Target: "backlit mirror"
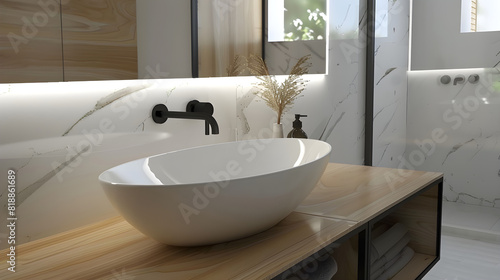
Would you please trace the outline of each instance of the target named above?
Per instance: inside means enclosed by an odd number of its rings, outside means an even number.
[[[266,62],[271,74],[287,74],[300,57],[310,54],[312,66],[308,72],[312,74],[326,74],[327,16],[327,0],[321,0],[198,0],[193,0],[193,6],[196,10],[193,26],[198,26],[193,31],[193,42],[196,42],[193,52],[193,72],[196,77],[215,77],[241,75],[249,75],[246,71],[234,73],[235,64],[240,65],[244,63],[244,58],[254,54],[262,56]]]
[[[263,56],[273,74],[286,74],[299,58],[308,54],[312,55],[310,73],[326,73],[326,19],[327,9],[326,0],[146,0],[108,0],[104,1],[86,0],[1,0],[0,5],[0,83],[135,79],[150,78],[178,78],[228,76],[226,68],[236,55],[246,56],[251,53]]]

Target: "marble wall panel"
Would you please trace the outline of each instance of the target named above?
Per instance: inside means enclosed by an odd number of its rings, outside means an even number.
[[[373,139],[373,166],[397,167],[398,162],[397,157],[403,154],[405,149],[406,125],[407,81],[409,37],[409,17],[410,9],[409,1],[399,0],[387,2],[386,9],[382,9],[377,13],[376,24],[375,57],[374,94]],[[387,23],[382,25],[383,19],[387,17]]]
[[[409,79],[407,141],[407,146],[404,156],[400,158],[400,163],[409,168],[444,172],[444,197],[446,201],[458,202],[500,208],[500,128],[498,120],[500,120],[500,71],[496,67],[486,69],[462,69],[409,72]],[[468,81],[469,77],[476,74],[479,76],[479,81],[475,84]],[[450,76],[451,80],[449,84],[441,84],[441,77]],[[454,85],[454,80],[458,77],[465,77],[465,82]]]

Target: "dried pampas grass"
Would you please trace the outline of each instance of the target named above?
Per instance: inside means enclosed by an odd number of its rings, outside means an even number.
[[[261,81],[255,84],[255,85],[258,90],[255,94],[263,99],[267,105],[277,113],[277,123],[280,124],[283,115],[300,95],[305,88],[305,86],[308,81],[303,79],[302,75],[307,74],[310,66],[309,60],[311,56],[307,55],[299,59],[284,82],[280,84],[277,81],[275,76],[270,74],[267,66],[264,60],[259,55],[250,55],[247,61],[247,66],[251,74],[256,76]]]
[[[239,76],[243,74],[247,68],[247,62],[244,56],[237,55],[236,54],[230,63],[226,68],[226,75],[229,77]]]

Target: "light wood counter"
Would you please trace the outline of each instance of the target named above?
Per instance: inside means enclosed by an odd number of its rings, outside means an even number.
[[[296,210],[297,212],[364,223],[370,220],[414,194],[431,184],[435,183],[443,177],[441,173],[394,169],[388,168],[335,164],[329,164],[317,186]]]
[[[243,239],[211,246],[187,248],[163,245],[143,235],[119,217],[25,244],[16,247],[16,273],[7,270],[8,265],[5,261],[7,250],[1,251],[0,279],[175,279],[265,279],[275,276],[326,246],[342,238],[351,236],[362,230],[366,230],[370,221],[380,219],[386,211],[442,179],[442,174],[413,171],[409,176],[397,176],[393,186],[385,180],[399,171],[392,169],[337,164],[329,164],[321,181],[299,208],[276,226],[262,233]]]

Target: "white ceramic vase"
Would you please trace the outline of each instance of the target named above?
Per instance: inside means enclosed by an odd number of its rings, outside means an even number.
[[[273,132],[272,137],[275,138],[284,138],[283,129],[283,125],[281,124],[274,123],[273,126]]]

